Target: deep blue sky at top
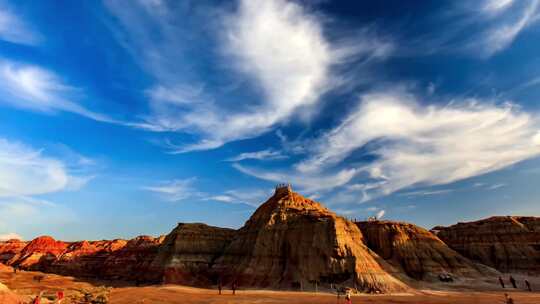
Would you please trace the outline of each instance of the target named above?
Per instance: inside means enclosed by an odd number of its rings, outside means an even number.
[[[27,239],[46,233],[65,240],[124,237],[165,234],[178,222],[205,222],[217,226],[240,227],[258,205],[271,194],[275,183],[290,182],[298,192],[320,201],[341,215],[353,218],[375,216],[410,221],[428,228],[498,214],[538,215],[540,152],[540,5],[538,0],[434,1],[171,1],[0,1],[0,237],[20,236]]]

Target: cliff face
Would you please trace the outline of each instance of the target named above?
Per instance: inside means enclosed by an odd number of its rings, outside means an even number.
[[[216,282],[216,277],[212,272],[212,268],[215,261],[223,252],[225,248],[232,240],[235,230],[231,229],[214,227],[203,224],[188,224],[180,223],[165,239],[161,247],[157,256],[152,263],[152,272],[160,275],[165,283],[174,283],[190,285],[210,285]]]
[[[465,256],[473,260],[492,267],[503,272],[518,272],[534,274],[540,274],[540,217],[498,216],[473,222],[461,223],[447,227],[435,227],[432,231],[450,247]]]
[[[281,188],[266,202],[261,206],[238,232],[221,257],[216,261],[215,270],[224,282],[238,281],[241,286],[253,286],[279,288],[313,288],[313,284],[347,283],[351,286],[355,285],[362,291],[394,291],[407,289],[406,285],[392,275],[397,271],[364,245],[362,233],[355,224],[337,216],[318,203],[303,197],[286,188]]]
[[[443,273],[449,273],[457,277],[479,277],[482,273],[495,275],[495,271],[486,267],[474,263],[450,248],[435,235],[427,230],[412,224],[406,223],[386,221],[366,221],[356,223],[364,235],[367,246],[378,254],[383,258],[396,267],[402,269],[409,277],[419,280],[438,280],[438,276]]]

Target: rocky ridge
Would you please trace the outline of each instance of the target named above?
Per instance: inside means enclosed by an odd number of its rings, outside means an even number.
[[[181,223],[166,236],[158,237],[142,236],[129,240],[115,240],[64,242],[45,236],[26,242],[12,240],[0,243],[0,262],[20,268],[83,277],[132,281],[138,283],[169,283],[202,286],[218,284],[229,285],[235,282],[242,287],[307,290],[330,288],[335,285],[350,286],[366,292],[393,292],[407,290],[414,281],[437,281],[441,274],[450,274],[455,278],[475,278],[500,275],[491,266],[502,271],[537,270],[539,263],[538,248],[539,218],[499,217],[471,223],[462,223],[448,227],[438,227],[432,232],[411,224],[387,221],[352,222],[335,214],[319,203],[301,196],[288,186],[279,186],[271,197],[256,210],[243,227],[237,230],[209,226],[201,223]]]
[[[431,230],[450,247],[464,256],[472,260],[494,268],[502,272],[513,272],[533,274],[540,274],[540,218],[536,217],[504,216],[496,216],[477,221],[457,224],[447,227],[438,226]]]

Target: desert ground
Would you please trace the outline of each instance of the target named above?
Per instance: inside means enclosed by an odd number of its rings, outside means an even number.
[[[155,303],[155,304],[176,303],[180,304],[203,303],[219,304],[256,303],[275,304],[282,303],[345,303],[342,297],[339,301],[334,293],[326,292],[300,292],[249,290],[239,290],[235,296],[229,289],[224,289],[222,295],[218,295],[217,290],[196,288],[174,285],[158,285],[137,287],[116,282],[83,280],[72,277],[26,271],[20,271],[16,274],[8,267],[1,267],[0,272],[0,281],[23,298],[28,303],[32,297],[42,291],[45,299],[41,303],[53,303],[46,298],[52,299],[57,291],[63,290],[66,296],[65,303],[69,303],[72,296],[79,295],[84,292],[108,294],[109,303],[118,304]],[[425,304],[446,303],[468,303],[481,304],[504,303],[504,292],[508,292],[514,299],[515,303],[540,304],[540,292],[531,292],[509,289],[504,290],[489,282],[475,286],[476,291],[470,290],[471,286],[457,284],[445,289],[441,286],[418,286],[418,290],[409,293],[386,295],[353,295],[353,303],[421,303]],[[535,279],[532,284],[540,287],[540,280]],[[425,287],[431,289],[421,289]]]

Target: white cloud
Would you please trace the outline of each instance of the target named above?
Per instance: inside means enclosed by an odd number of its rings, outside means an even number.
[[[485,0],[482,4],[481,9],[484,13],[492,15],[493,14],[497,14],[502,12],[510,8],[514,2],[514,0]]]
[[[120,123],[102,114],[90,111],[79,104],[73,101],[78,98],[81,93],[78,89],[66,85],[57,75],[52,72],[37,66],[22,64],[5,60],[0,60],[0,102],[24,109],[36,111],[47,112],[62,111],[75,113],[97,121],[113,123]]]
[[[537,16],[540,1],[536,0],[530,0],[523,8],[518,8],[519,12],[517,15],[510,11],[511,15],[510,20],[504,19],[490,28],[484,36],[484,51],[487,56],[490,56],[508,47],[524,29],[531,25]],[[487,1],[492,4],[488,6],[490,13],[499,12],[510,7],[513,1],[507,1]]]
[[[228,142],[255,137],[289,120],[294,114],[305,113],[317,105],[320,95],[337,85],[338,81],[331,71],[335,66],[357,56],[372,58],[385,57],[391,48],[388,43],[381,43],[375,38],[337,44],[330,43],[324,35],[320,18],[296,2],[281,0],[241,0],[235,12],[221,12],[222,22],[216,28],[223,35],[219,38],[222,56],[218,59],[225,62],[234,81],[251,86],[256,96],[248,100],[230,101],[217,89],[200,90],[206,86],[201,85],[189,59],[191,41],[197,33],[186,33],[183,23],[189,21],[172,18],[166,4],[160,5],[157,11],[146,6],[126,8],[121,2],[107,0],[106,4],[112,14],[119,20],[123,30],[112,27],[121,42],[156,80],[155,86],[147,91],[150,101],[151,113],[145,116],[145,122],[132,125],[149,130],[192,133],[198,141],[194,144],[168,145],[171,150],[178,153],[217,148]],[[190,22],[202,22],[211,27],[216,17],[210,13],[201,20],[196,18],[201,14],[188,14]]]
[[[31,45],[36,45],[42,40],[42,36],[32,30],[30,28],[27,24],[8,7],[0,0],[0,39],[5,41],[18,44]]]
[[[375,140],[384,141],[383,145],[376,146],[372,151],[379,158],[362,169],[370,173],[372,178],[383,182],[381,188],[385,194],[416,184],[436,185],[448,183],[497,170],[540,154],[539,122],[537,117],[520,111],[510,104],[499,106],[468,100],[458,105],[420,107],[414,96],[399,91],[363,95],[361,105],[355,110],[337,127],[329,131],[316,141],[312,155],[297,165],[298,171],[304,174],[319,172],[323,169],[337,165],[360,148]]]
[[[33,149],[22,144],[9,142],[0,138],[0,197],[23,196],[48,193],[60,191],[66,187],[70,181],[70,177],[63,163],[59,160],[43,156],[41,151]]]
[[[329,189],[345,187],[343,194],[350,201],[362,202],[412,186],[426,186],[446,184],[501,169],[526,159],[540,155],[540,124],[538,116],[524,112],[510,103],[499,105],[477,100],[454,101],[446,106],[420,106],[415,96],[401,90],[388,90],[381,92],[363,95],[359,104],[339,125],[304,145],[309,148],[307,157],[295,165],[293,169],[286,172],[272,172],[235,165],[239,171],[262,179],[297,184],[309,190]],[[346,159],[359,151],[376,156],[372,162],[358,164],[352,163]],[[432,191],[428,194],[444,193]]]
[[[153,192],[158,194],[165,199],[172,202],[181,201],[190,198],[198,198],[203,194],[196,190],[193,185],[195,181],[195,178],[189,178],[187,179],[176,179],[174,180],[161,182],[160,185],[143,187],[143,189]]]
[[[380,220],[385,214],[386,213],[385,210],[381,210],[377,212],[376,217],[376,218]]]
[[[13,239],[17,239],[22,240],[22,237],[16,233],[12,232],[10,233],[0,234],[0,241],[5,241]]]
[[[286,182],[298,187],[305,192],[312,192],[332,189],[347,184],[358,172],[358,170],[354,168],[341,170],[332,173],[316,174],[310,175],[298,174],[298,172],[288,171],[281,171],[275,170],[269,171],[262,169],[252,168],[243,166],[237,163],[233,164],[233,166],[242,173],[256,177],[260,179],[281,183]]]
[[[250,159],[263,160],[274,160],[287,158],[288,157],[281,152],[268,149],[267,150],[263,150],[254,152],[248,152],[242,153],[234,157],[227,159],[227,161],[234,162]]]
[[[505,187],[508,185],[504,183],[500,183],[498,184],[494,184],[488,187],[489,190],[495,190],[500,188]]]
[[[443,189],[441,190],[427,190],[413,191],[400,194],[402,196],[429,196],[434,195],[445,194],[450,193],[454,191],[453,189]]]

